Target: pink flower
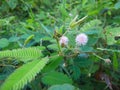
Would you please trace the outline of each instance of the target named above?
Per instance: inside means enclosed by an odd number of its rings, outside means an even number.
[[[69,41],[67,37],[66,36],[62,36],[62,38],[61,36],[59,42],[61,46],[67,46],[68,45],[68,41]]]
[[[86,45],[87,41],[88,43],[88,38],[86,34],[82,33],[78,35],[77,35],[75,40],[77,45]]]

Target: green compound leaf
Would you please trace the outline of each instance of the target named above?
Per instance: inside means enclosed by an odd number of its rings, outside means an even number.
[[[45,68],[41,71],[43,72],[47,72],[55,70],[59,65],[63,59],[61,56],[55,55],[56,56],[52,56],[49,61],[50,61],[49,65],[48,63],[46,67],[45,65]]]
[[[106,33],[105,33],[107,37],[107,43],[108,45],[112,45],[116,43],[118,41],[115,40],[115,36],[119,36],[120,34],[120,27],[113,28],[111,27],[106,27]]]
[[[18,0],[8,0],[7,2],[10,8],[12,9],[16,8],[17,4],[18,4]]]
[[[54,72],[56,71],[45,74],[42,78],[42,82],[45,84],[49,85],[62,84],[67,83],[71,84],[72,82],[72,80],[68,77],[62,73],[58,72]]]
[[[69,84],[64,84],[62,85],[54,85],[47,89],[50,90],[81,90]]]
[[[90,22],[84,24],[82,28],[80,30],[81,33],[91,34],[95,34],[99,35],[102,31],[101,27],[99,26],[101,23],[101,21],[97,19],[93,19],[95,20],[91,20]]]
[[[31,47],[29,48],[15,49],[12,50],[0,51],[0,58],[9,57],[15,58],[20,60],[21,61],[28,62],[26,61],[32,60],[38,58],[42,56],[41,49],[43,48],[39,47]]]
[[[115,4],[114,8],[115,6],[115,9],[119,9],[120,7],[120,1],[119,1]]]
[[[9,45],[9,41],[5,38],[1,38],[3,39],[0,39],[0,48],[3,48],[8,46]]]
[[[47,63],[48,62],[48,58],[46,58],[48,57],[44,58],[41,60],[35,60],[26,64],[25,64],[19,68],[14,71],[6,80],[0,88],[0,90],[21,90],[29,81],[30,83],[32,79],[33,80],[35,77],[43,68]]]

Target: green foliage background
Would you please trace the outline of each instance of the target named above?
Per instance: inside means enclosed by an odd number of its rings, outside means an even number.
[[[70,90],[119,90],[120,88],[120,75],[119,77],[120,71],[120,0],[1,0],[0,3],[0,89],[3,90],[56,90],[66,90],[70,87]],[[88,43],[84,46],[78,47],[76,51],[75,36],[80,33],[85,33],[89,37]],[[59,44],[59,40],[62,35],[68,36],[69,40],[69,47],[61,47]],[[110,58],[111,62],[108,66],[103,60],[107,59]]]

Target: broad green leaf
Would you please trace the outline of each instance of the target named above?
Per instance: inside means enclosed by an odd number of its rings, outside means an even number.
[[[3,39],[0,39],[0,48],[3,48],[8,46],[9,45],[9,41],[5,38],[1,38]]]
[[[94,61],[91,63],[89,67],[89,70],[88,75],[92,75],[91,74],[96,72],[99,68],[99,66],[94,64],[96,61],[96,58],[93,58]],[[98,60],[97,59],[97,61],[98,61]],[[94,59],[95,59],[95,60],[94,60]]]
[[[75,80],[79,79],[80,77],[81,72],[80,74],[80,69],[77,65],[73,65],[72,70],[73,70],[73,74],[72,75]]]
[[[119,9],[120,7],[120,1],[118,1],[115,5],[114,7],[117,9]]]
[[[52,56],[50,59],[50,63],[41,71],[46,72],[51,71],[56,69],[59,65],[63,58],[61,56],[55,55],[56,56]]]
[[[114,70],[118,70],[119,64],[118,65],[118,60],[116,54],[117,53],[114,53],[113,58],[113,66]]]
[[[82,0],[82,5],[84,8],[85,4],[89,1],[87,0]]]
[[[81,90],[77,88],[72,85],[68,84],[65,84],[61,85],[54,85],[47,89],[50,90]]]
[[[9,38],[9,42],[17,42],[20,38],[21,37],[13,36]]]
[[[2,80],[7,79],[5,78],[9,75],[7,74],[1,74],[0,76],[0,80]]]
[[[111,45],[116,43],[116,39],[115,41],[114,37],[112,37],[108,35],[107,36],[107,44],[110,45]]]
[[[8,0],[7,2],[10,8],[12,9],[16,8],[17,4],[18,4],[18,0]]]
[[[90,37],[89,36],[87,45],[92,46],[96,44],[99,38],[95,37]]]
[[[83,56],[79,55],[75,58],[74,59],[74,64],[80,67],[80,68],[84,68],[89,67],[92,63],[92,61],[87,57],[89,56]],[[82,72],[82,71],[81,70],[81,72]]]
[[[58,50],[58,48],[57,44],[51,44],[47,46],[48,48],[54,50]]]
[[[50,72],[43,75],[42,80],[43,83],[49,85],[62,84],[67,83],[71,84],[72,82],[72,81],[69,77],[62,73],[58,72],[53,71],[55,72]]]
[[[109,26],[107,28],[106,26],[106,31],[105,35],[107,36],[107,44],[110,45],[115,44],[116,43],[115,36],[119,36],[120,34],[120,27],[113,28]]]
[[[80,49],[80,51],[85,52],[93,52],[94,48],[93,50],[93,47],[86,45],[85,46],[81,46]]]
[[[35,60],[26,64],[25,64],[19,68],[14,71],[6,80],[0,88],[0,90],[20,90],[28,83],[32,81],[30,80],[33,80],[37,74],[41,71],[48,61],[48,60],[47,56],[46,58],[44,58],[41,60]]]

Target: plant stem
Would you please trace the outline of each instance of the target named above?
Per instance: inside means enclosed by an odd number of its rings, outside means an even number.
[[[93,54],[93,55],[100,59],[105,61],[105,59],[101,57],[94,53]]]

